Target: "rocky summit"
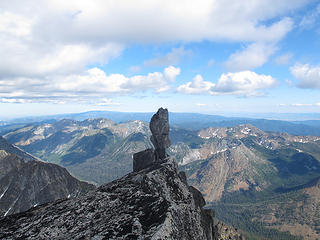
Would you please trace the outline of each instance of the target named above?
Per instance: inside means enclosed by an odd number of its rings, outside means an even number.
[[[158,161],[153,152],[150,150],[144,153],[140,153],[139,158],[142,162],[143,156],[146,163],[144,168],[141,164],[139,169],[117,180],[101,186],[95,190],[79,197],[61,200],[33,208],[25,212],[5,217],[0,220],[0,239],[6,239],[139,239],[179,239],[183,240],[194,239],[243,239],[235,229],[227,226],[215,219],[213,211],[205,208],[205,200],[197,189],[188,185],[184,173],[179,171],[176,161],[169,157]],[[147,158],[151,156],[151,161]]]

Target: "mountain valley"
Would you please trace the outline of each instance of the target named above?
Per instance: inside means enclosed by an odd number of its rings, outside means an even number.
[[[315,239],[319,232],[320,219],[319,214],[320,204],[318,199],[320,170],[320,138],[316,136],[297,136],[286,133],[266,132],[259,129],[250,124],[244,124],[231,127],[212,127],[196,130],[171,126],[170,137],[173,145],[167,150],[169,154],[177,159],[181,170],[185,171],[190,185],[194,186],[202,192],[209,206],[215,210],[217,217],[242,230],[249,239],[299,239],[300,232],[306,232],[304,239]],[[33,124],[7,132],[4,137],[11,143],[39,158],[47,162],[55,163],[65,167],[77,178],[98,184],[102,184],[118,178],[132,171],[132,154],[151,147],[150,134],[147,123],[138,120],[118,123],[105,119],[90,119],[82,121],[68,120],[62,120],[49,123]]]

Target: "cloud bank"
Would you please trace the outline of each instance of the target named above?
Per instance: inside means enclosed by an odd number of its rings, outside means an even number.
[[[126,94],[138,91],[152,90],[162,92],[169,89],[169,85],[181,71],[171,66],[164,71],[129,77],[119,74],[106,75],[101,69],[94,66],[107,64],[110,60],[119,56],[124,50],[132,45],[182,43],[209,41],[245,42],[248,46],[243,50],[232,54],[226,64],[231,70],[240,71],[261,66],[274,53],[276,44],[293,28],[293,20],[285,16],[292,11],[300,8],[306,4],[309,0],[205,0],[201,1],[187,0],[182,1],[158,0],[149,1],[145,0],[126,1],[112,0],[54,0],[25,0],[22,5],[21,0],[1,0],[0,6],[0,96],[7,101],[27,101],[27,99],[48,99],[48,97],[70,99],[93,94],[93,90],[102,93],[110,93]],[[229,94],[246,95],[257,92],[260,88],[254,85],[257,80],[243,80],[244,90],[237,81],[240,73],[222,76],[215,86],[199,77],[188,85],[180,88],[181,92],[191,93],[206,92],[213,94]],[[176,48],[166,55],[149,60],[144,63],[150,66],[165,66],[177,64],[181,58],[190,54],[183,48]],[[223,86],[223,81],[234,82],[237,87],[228,92]],[[249,71],[245,75],[253,75]]]
[[[4,80],[0,80],[2,102],[15,103],[20,103],[36,101],[39,102],[54,102],[68,100],[78,101],[79,99],[100,98],[106,95],[125,94],[146,91],[150,90],[159,93],[170,89],[170,83],[174,82],[176,77],[180,74],[180,69],[169,65],[163,72],[155,72],[144,75],[137,75],[130,77],[128,77],[122,74],[112,74],[108,75],[102,70],[96,67],[90,69],[80,74],[75,74],[50,77],[38,79],[36,78],[19,78]],[[111,105],[111,102],[106,101],[102,101],[100,105]]]
[[[250,71],[243,71],[241,72],[222,74],[216,83],[204,81],[201,75],[197,75],[193,80],[193,81],[179,86],[177,89],[178,92],[188,94],[199,94],[222,95],[227,95],[250,96],[260,96],[264,95],[264,90],[270,88],[274,87],[276,84],[276,80],[269,75],[260,75],[254,72]]]

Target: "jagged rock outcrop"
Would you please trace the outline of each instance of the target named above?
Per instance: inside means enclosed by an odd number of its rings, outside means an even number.
[[[228,228],[227,234],[220,222],[215,219],[213,211],[209,209],[204,209],[205,201],[199,191],[193,187],[188,186],[185,174],[178,171],[178,166],[175,160],[169,157],[159,160],[153,150],[147,150],[134,155],[138,159],[149,164],[136,165],[136,171],[110,183],[101,186],[95,190],[77,198],[66,199],[34,208],[26,212],[10,216],[0,219],[0,239],[142,239],[160,240],[164,239],[177,240],[193,240],[242,239],[240,234],[232,228]],[[168,138],[164,136],[163,141],[159,138],[156,149],[165,150]],[[156,133],[161,135],[161,130]]]
[[[4,216],[25,211],[36,205],[39,205],[68,197],[74,197],[89,191],[95,189],[95,186],[78,180],[70,175],[66,169],[54,164],[29,159],[26,161],[19,156],[29,156],[28,154],[20,150],[7,142],[2,138],[0,141],[1,145],[0,148],[0,216]]]
[[[162,163],[155,168],[151,167],[137,172],[133,172],[115,181],[101,186],[96,190],[77,198],[66,199],[34,208],[26,212],[5,217],[0,220],[0,239],[6,239],[123,239],[179,239],[183,240],[194,239],[224,239],[218,230],[219,224],[214,219],[212,210],[202,209],[203,201],[200,193],[191,190],[179,176],[176,163],[170,158],[167,163]],[[235,231],[229,234],[230,239],[240,239],[239,233]]]
[[[166,148],[170,147],[171,143],[169,136],[169,131],[170,129],[168,117],[168,110],[166,109],[160,108],[157,113],[152,116],[149,126],[152,134],[150,138],[151,141],[154,146],[155,150],[151,149],[147,149],[143,151],[133,154],[133,171],[139,171],[145,168],[167,161],[168,156],[166,152]]]

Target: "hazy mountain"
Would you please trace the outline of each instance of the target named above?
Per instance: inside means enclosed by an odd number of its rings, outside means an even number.
[[[91,119],[83,121],[67,120],[62,120],[52,123],[48,123],[37,125],[30,125],[6,134],[5,137],[8,141],[18,146],[45,161],[55,163],[65,167],[75,176],[81,179],[94,182],[101,184],[108,182],[126,174],[132,170],[132,154],[146,148],[152,146],[149,139],[150,135],[147,122],[135,121],[118,124],[106,119]]]
[[[189,183],[200,189],[207,200],[216,211],[218,217],[246,231],[257,239],[264,237],[272,239],[295,239],[290,234],[277,232],[290,230],[293,235],[298,233],[292,229],[308,229],[308,235],[313,236],[319,233],[319,222],[318,215],[312,215],[310,209],[319,209],[319,202],[314,200],[307,189],[311,183],[320,177],[320,138],[315,136],[296,136],[285,133],[265,132],[249,124],[232,127],[212,127],[199,130],[186,129],[171,127],[170,136],[172,144],[168,152],[177,159],[181,167],[187,174]],[[60,164],[72,172],[75,176],[102,184],[124,175],[132,170],[132,154],[151,146],[149,138],[150,134],[147,123],[140,121],[127,122],[118,124],[106,119],[93,119],[84,121],[62,120],[48,124],[32,125],[9,132],[5,136],[8,141],[15,143],[21,148],[44,160]],[[265,216],[268,210],[276,215],[271,222]],[[303,223],[305,216],[309,216],[307,225]],[[291,217],[292,211],[296,211],[295,219]],[[265,210],[261,211],[262,205]],[[307,210],[308,214],[302,211]],[[276,212],[281,212],[281,216]]]
[[[5,141],[1,136],[0,138],[0,216],[26,211],[28,209],[34,206],[39,205],[59,199],[61,199],[73,196],[77,196],[95,188],[93,185],[79,181],[70,175],[66,169],[54,164],[34,160],[31,156]]]
[[[309,135],[320,136],[320,126],[319,122],[320,116],[318,113],[305,113],[269,114],[250,114],[244,117],[239,114],[234,117],[194,113],[178,113],[170,112],[170,116],[169,118],[171,126],[196,130],[200,130],[204,128],[213,127],[232,127],[241,124],[251,124],[264,131],[284,132],[295,135]],[[116,123],[120,123],[137,120],[148,122],[152,115],[151,113],[117,112],[107,111],[91,111],[81,113],[65,114],[42,116],[21,118],[4,121],[0,127],[0,133],[3,135],[8,132],[21,127],[21,125],[50,123],[64,119],[71,119],[81,121],[91,118],[104,118],[109,119]]]

